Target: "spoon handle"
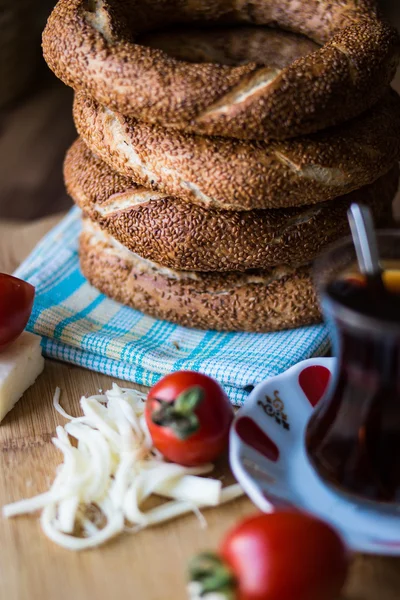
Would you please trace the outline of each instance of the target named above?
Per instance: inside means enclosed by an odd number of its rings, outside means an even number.
[[[353,203],[348,210],[348,219],[356,252],[358,262],[361,273],[369,277],[380,274],[381,270],[378,250],[372,215],[368,207],[360,204]]]

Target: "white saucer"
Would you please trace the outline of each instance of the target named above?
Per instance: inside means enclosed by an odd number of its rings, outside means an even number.
[[[317,358],[303,361],[282,374],[267,380],[256,386],[236,416],[230,435],[230,463],[235,476],[253,502],[264,512],[270,512],[277,508],[289,507],[296,508],[312,513],[330,523],[340,532],[353,551],[386,555],[400,555],[400,511],[387,512],[336,494],[319,479],[308,461],[304,443],[304,430],[314,407],[323,395],[336,364],[335,358]]]

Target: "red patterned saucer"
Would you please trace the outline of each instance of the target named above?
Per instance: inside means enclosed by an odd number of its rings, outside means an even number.
[[[336,362],[335,358],[314,358],[299,363],[284,373],[260,383],[250,394],[245,404],[237,414],[231,430],[230,443],[230,461],[233,472],[245,491],[257,506],[266,513],[278,508],[296,508],[313,514],[332,524],[340,532],[353,551],[390,555],[400,555],[400,511],[378,510],[367,503],[359,503],[338,494],[325,485],[312,468],[306,454],[304,440],[305,428],[314,408],[323,396],[334,372]]]

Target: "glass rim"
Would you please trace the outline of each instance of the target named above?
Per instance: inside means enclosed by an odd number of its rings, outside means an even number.
[[[325,261],[331,253],[342,248],[344,248],[350,244],[354,247],[353,244],[353,240],[351,235],[348,235],[326,246],[315,260],[313,265],[316,265]],[[394,236],[400,238],[400,226],[399,228],[381,229],[377,229],[376,232],[378,239],[385,236],[390,237]],[[399,261],[400,259],[400,249],[399,251]]]
[[[336,317],[357,330],[368,330],[379,335],[388,334],[392,337],[400,334],[400,322],[386,320],[367,315],[346,306],[339,301],[335,300],[328,295],[324,294],[318,281],[321,272],[327,267],[330,259],[336,251],[344,250],[349,247],[353,248],[355,252],[352,236],[349,235],[327,246],[315,260],[313,266],[313,278],[320,300],[321,305],[327,302],[333,309]],[[388,229],[376,229],[379,247],[379,240],[383,238],[396,238],[400,241],[400,228],[392,228]],[[383,255],[380,260],[386,260]],[[399,262],[400,260],[400,246],[399,248]]]

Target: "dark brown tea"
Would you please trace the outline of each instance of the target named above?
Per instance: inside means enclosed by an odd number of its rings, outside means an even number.
[[[326,293],[334,300],[349,308],[362,314],[386,321],[396,322],[400,323],[400,267],[398,270],[394,269],[386,269],[383,273],[384,291],[377,290],[374,286],[371,288],[366,285],[366,278],[357,272],[350,272],[339,279],[330,283],[326,289]]]
[[[327,396],[316,410],[307,429],[306,446],[311,461],[322,478],[343,491],[368,500],[389,503],[400,503],[400,266],[384,271],[384,290],[378,291],[366,285],[366,281],[360,274],[348,272],[329,283],[322,292],[322,303],[325,315],[332,326],[335,350],[338,360],[337,375]]]

